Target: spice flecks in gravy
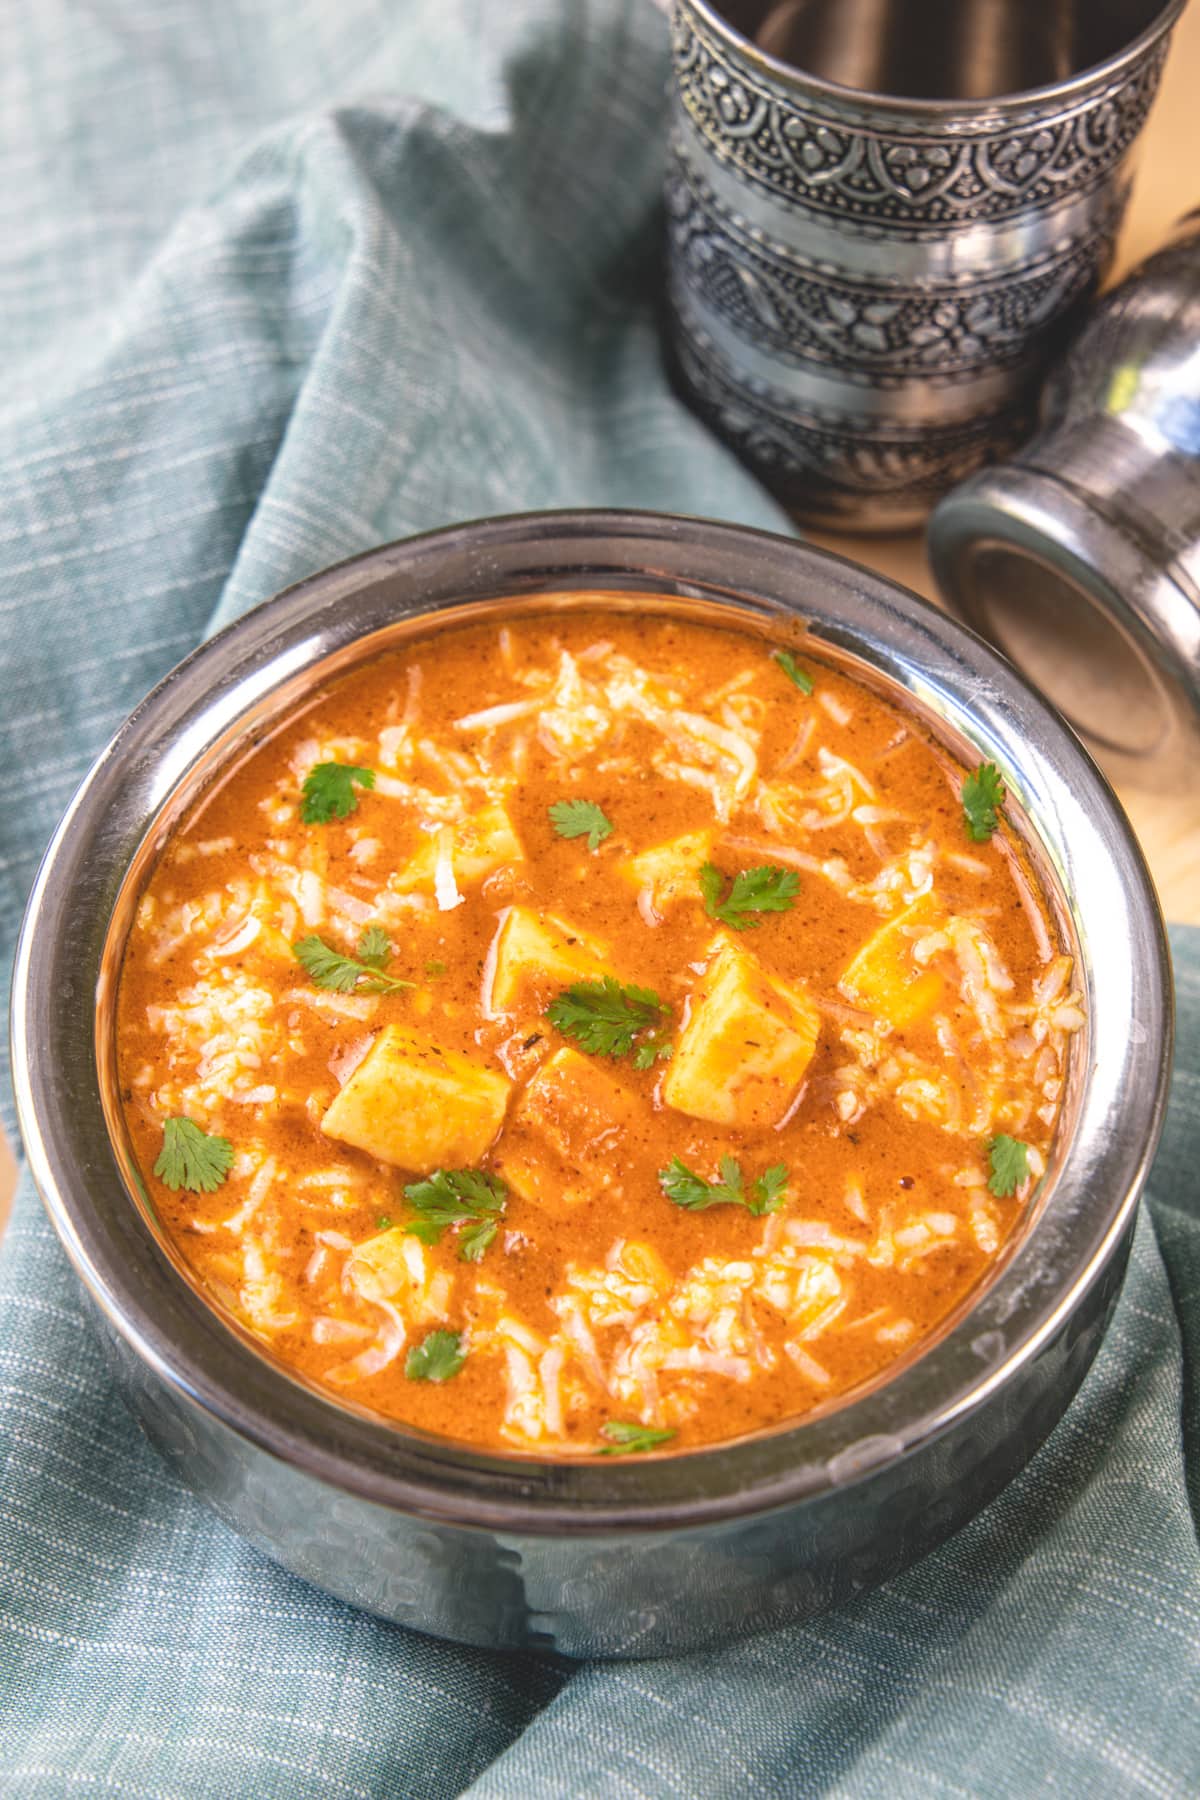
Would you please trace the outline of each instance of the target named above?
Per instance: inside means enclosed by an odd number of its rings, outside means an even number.
[[[1069,1036],[1083,1021],[1071,971],[1006,823],[979,843],[965,829],[961,770],[903,713],[823,664],[778,661],[757,637],[654,614],[579,610],[429,633],[335,681],[227,774],[178,829],[147,885],[126,952],[119,999],[119,1061],[127,1124],[158,1213],[199,1283],[290,1366],[380,1413],[465,1440],[552,1455],[686,1447],[792,1419],[873,1375],[931,1331],[981,1277],[1042,1173],[1058,1116]],[[204,1162],[213,1138],[232,1146],[229,1172]]]

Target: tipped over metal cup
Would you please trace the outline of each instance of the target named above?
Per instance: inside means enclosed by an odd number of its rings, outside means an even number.
[[[1007,464],[980,473],[942,500],[930,521],[929,544],[934,573],[949,603],[971,624],[1005,651],[1059,706],[1117,778],[1145,787],[1193,793],[1200,808],[1200,208],[1182,221],[1170,242],[1114,290],[1097,309],[1046,387],[1041,432]]]
[[[859,530],[894,530],[922,521],[939,493],[1012,448],[1031,430],[1038,387],[1067,323],[1106,271],[1132,180],[1132,151],[1155,94],[1180,0],[769,0],[673,0],[674,119],[667,187],[670,351],[682,389],[799,519]]]

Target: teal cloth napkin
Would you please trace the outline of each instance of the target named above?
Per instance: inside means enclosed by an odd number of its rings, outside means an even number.
[[[540,506],[633,503],[785,526],[769,499],[668,392],[657,343],[658,211],[667,68],[664,21],[647,0],[220,0],[44,0],[0,10],[0,754],[0,966],[5,967],[39,852],[90,758],[148,686],[207,632],[294,578],[378,541],[471,515]],[[1169,1123],[1114,1327],[1078,1401],[1026,1473],[938,1555],[831,1618],[684,1661],[601,1667],[450,1647],[354,1613],[268,1564],[194,1503],[155,1459],[111,1390],[64,1259],[24,1176],[0,1262],[0,1792],[14,1796],[240,1797],[612,1796],[1185,1795],[1200,1790],[1197,1372],[1200,1271],[1200,934],[1176,933],[1181,1044]]]

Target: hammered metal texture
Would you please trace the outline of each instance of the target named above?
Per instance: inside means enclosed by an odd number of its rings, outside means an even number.
[[[666,189],[669,317],[674,368],[685,393],[800,518],[861,529],[891,529],[920,522],[940,492],[1015,446],[1031,427],[1039,382],[1061,338],[1106,272],[1129,191],[1132,149],[1158,87],[1173,11],[1164,7],[1161,31],[1107,76],[1095,71],[1043,100],[912,106],[776,78],[737,34],[718,32],[692,0],[674,0],[675,118]]]

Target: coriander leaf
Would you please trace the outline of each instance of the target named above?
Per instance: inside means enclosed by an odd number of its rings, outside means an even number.
[[[405,1227],[409,1233],[430,1244],[437,1243],[446,1227],[465,1224],[471,1227],[459,1235],[458,1252],[461,1260],[479,1262],[496,1235],[499,1217],[504,1213],[507,1200],[507,1186],[499,1176],[476,1170],[440,1170],[405,1187],[405,1195],[420,1216]]]
[[[225,1182],[231,1169],[234,1153],[232,1143],[225,1137],[207,1133],[190,1119],[182,1116],[171,1116],[164,1121],[163,1148],[153,1167],[153,1172],[169,1189],[193,1192],[213,1193]]]
[[[990,1176],[988,1183],[989,1190],[998,1197],[1010,1197],[1029,1178],[1028,1145],[1002,1133],[991,1139],[988,1146]]]
[[[977,770],[964,779],[961,792],[965,824],[968,836],[974,842],[987,842],[992,836],[999,825],[998,810],[1006,798],[1005,784],[995,764],[989,761],[980,764]]]
[[[763,921],[752,914],[788,911],[794,904],[799,886],[799,877],[795,872],[773,865],[764,865],[741,871],[734,878],[729,892],[723,901],[719,897],[725,879],[713,863],[705,862],[699,870],[699,884],[707,915],[734,930],[757,928]]]
[[[317,763],[309,772],[302,786],[301,818],[304,823],[326,823],[333,819],[345,819],[357,809],[359,797],[354,790],[356,784],[365,789],[374,789],[376,776],[369,768],[331,762]]]
[[[292,945],[293,954],[316,986],[339,993],[381,994],[411,988],[414,984],[410,981],[391,976],[379,969],[337,952],[316,934],[310,934]]]
[[[754,1217],[779,1210],[785,1202],[788,1171],[784,1164],[772,1165],[752,1183],[749,1196],[745,1192],[743,1172],[737,1159],[725,1154],[720,1160],[718,1181],[708,1182],[675,1157],[667,1168],[659,1172],[658,1179],[665,1194],[673,1203],[688,1211],[699,1212],[718,1205],[732,1204],[744,1206]]]
[[[480,1262],[499,1231],[496,1220],[489,1219],[471,1225],[459,1235],[459,1259],[474,1263]]]
[[[710,1184],[686,1166],[679,1157],[675,1157],[667,1169],[660,1171],[658,1178],[664,1192],[673,1203],[689,1211],[702,1211],[716,1205],[727,1204],[746,1205],[741,1167],[732,1156],[723,1156],[720,1161],[720,1181]]]
[[[461,1333],[440,1329],[427,1335],[421,1344],[410,1349],[405,1362],[405,1376],[411,1380],[442,1382],[451,1378],[461,1370],[467,1359],[466,1352],[461,1347]]]
[[[649,1037],[635,1047],[632,1059],[633,1067],[640,1071],[650,1069],[656,1061],[669,1061],[673,1054],[673,1046],[668,1042],[659,1041],[656,1033]]]
[[[406,1234],[416,1236],[419,1241],[428,1245],[435,1245],[439,1242],[444,1228],[443,1223],[434,1220],[418,1219],[409,1223],[405,1228]]]
[[[358,959],[370,968],[380,970],[392,953],[392,945],[386,933],[380,925],[373,924],[366,927],[362,933],[357,948]]]
[[[390,1215],[382,1214],[376,1219],[376,1229],[379,1231],[385,1231],[392,1227],[393,1221]]]
[[[429,959],[424,966],[424,973],[429,977],[439,977],[447,973],[447,966],[445,962],[437,959]]]
[[[649,1427],[633,1422],[612,1420],[607,1422],[600,1428],[601,1436],[609,1441],[598,1453],[605,1455],[637,1454],[653,1449],[671,1440],[676,1434],[674,1430]]]
[[[561,1033],[572,1038],[588,1053],[618,1058],[632,1053],[640,1033],[648,1033],[636,1046],[635,1067],[646,1068],[670,1046],[663,1043],[660,1032],[672,1008],[651,990],[618,982],[613,976],[605,976],[598,980],[575,983],[557,996],[546,1009],[546,1016]],[[645,1051],[651,1051],[649,1062],[645,1060]]]
[[[595,852],[603,841],[612,834],[614,827],[598,804],[581,798],[554,802],[548,809],[551,822],[557,834],[564,839],[575,839],[586,835],[590,851]]]
[[[799,690],[809,696],[814,690],[814,681],[787,650],[773,652],[772,658]]]
[[[778,1211],[785,1203],[789,1169],[783,1163],[769,1166],[752,1184],[749,1209],[755,1216]]]

